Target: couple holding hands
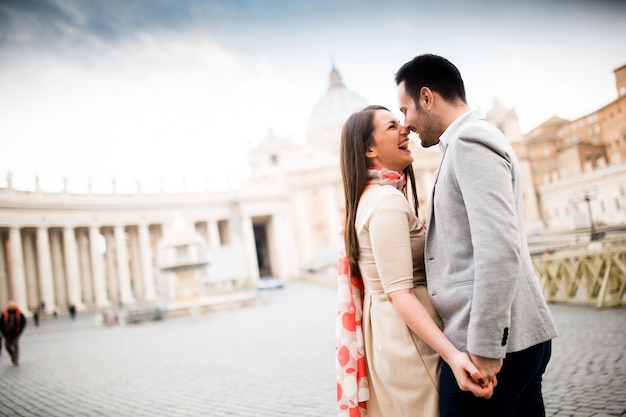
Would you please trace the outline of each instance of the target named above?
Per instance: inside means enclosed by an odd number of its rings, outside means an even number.
[[[429,54],[416,57],[402,66],[395,75],[399,107],[405,118],[402,124],[383,106],[370,106],[350,116],[342,128],[340,155],[346,214],[339,264],[337,339],[337,392],[339,416],[430,417],[545,417],[541,381],[551,354],[551,341],[558,333],[533,269],[524,230],[521,170],[513,150],[503,134],[467,105],[463,80],[457,68],[444,57]],[[418,201],[408,136],[411,131],[418,133],[423,148],[438,145],[443,155],[435,181],[426,225],[419,220]]]

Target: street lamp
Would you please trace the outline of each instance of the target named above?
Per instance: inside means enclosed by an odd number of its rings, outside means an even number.
[[[590,197],[589,193],[585,190],[584,200],[586,201],[588,209],[591,228],[591,234],[590,239],[593,240],[591,241],[596,240],[595,237],[596,233],[595,232],[595,228],[593,220],[592,211],[590,201]]]
[[[593,241],[599,240],[603,238],[604,238],[605,234],[604,232],[596,232],[596,231],[593,219],[591,206],[590,202],[591,198],[589,192],[585,190],[584,199],[587,204],[589,214],[589,218],[591,226],[590,233],[590,240]]]

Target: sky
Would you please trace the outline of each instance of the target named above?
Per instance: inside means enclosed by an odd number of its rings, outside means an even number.
[[[69,192],[86,192],[90,177],[94,192],[110,192],[114,178],[118,192],[133,192],[140,180],[143,192],[157,192],[163,184],[168,192],[180,191],[185,180],[189,191],[230,189],[248,177],[248,151],[264,139],[270,130],[285,140],[305,142],[309,113],[327,91],[329,74],[334,64],[347,87],[369,101],[397,110],[394,72],[405,62],[424,52],[445,56],[457,66],[464,78],[469,106],[487,112],[495,100],[516,110],[523,133],[555,115],[569,120],[584,116],[617,98],[613,70],[626,64],[626,2],[606,0],[410,0],[89,0],[0,0],[0,188],[7,185],[6,173],[11,171],[13,188],[34,190],[36,176],[43,191],[58,192],[66,185]]]

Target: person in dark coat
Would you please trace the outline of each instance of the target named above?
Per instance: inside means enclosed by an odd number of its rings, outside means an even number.
[[[38,327],[39,323],[39,317],[40,311],[38,306],[33,312],[33,320],[36,327]]]
[[[73,321],[75,319],[76,315],[76,306],[73,304],[69,304],[68,310],[70,315],[70,317]]]
[[[3,312],[0,318],[0,332],[5,339],[5,343],[6,349],[11,357],[12,362],[15,366],[19,366],[19,339],[26,326],[27,321],[25,317],[13,300],[10,300],[7,307]]]

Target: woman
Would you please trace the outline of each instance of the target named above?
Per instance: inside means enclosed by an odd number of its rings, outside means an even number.
[[[370,417],[420,416],[435,417],[439,415],[438,388],[441,357],[450,365],[461,388],[483,397],[490,397],[495,382],[483,387],[482,376],[466,354],[457,350],[441,332],[442,324],[429,299],[424,271],[424,225],[418,219],[418,203],[412,167],[413,158],[409,149],[408,129],[402,126],[390,111],[381,106],[369,106],[349,117],[343,127],[341,141],[341,167],[346,207],[344,240],[347,263],[339,268],[350,277],[353,289],[363,288],[361,320],[359,299],[351,300],[341,283],[339,292],[340,314],[338,322],[338,363],[345,373],[356,376],[338,381],[339,415],[358,415],[359,402],[365,400],[360,413],[364,416],[364,407]],[[363,365],[359,366],[359,320],[362,330],[367,380],[362,379]],[[406,177],[410,179],[414,212],[406,197]],[[339,335],[354,330],[358,333],[353,342]],[[349,365],[348,356],[356,359],[356,366]],[[342,299],[348,307],[342,312]]]

